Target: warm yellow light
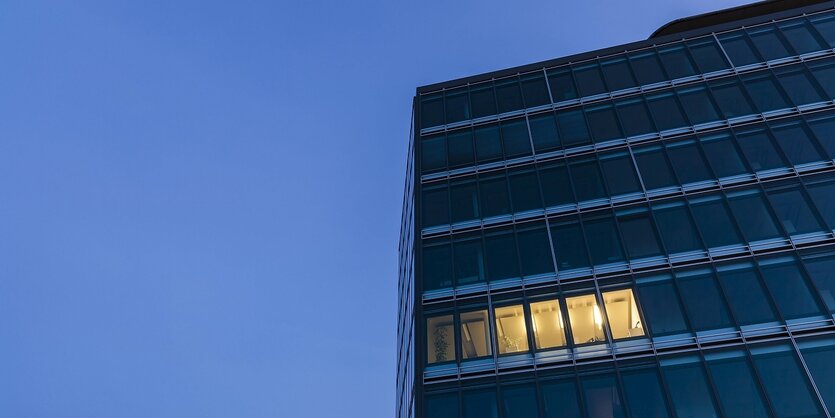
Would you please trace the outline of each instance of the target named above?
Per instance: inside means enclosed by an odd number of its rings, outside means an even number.
[[[602,327],[602,316],[598,306],[596,304],[593,306],[593,310],[594,322],[598,327]]]

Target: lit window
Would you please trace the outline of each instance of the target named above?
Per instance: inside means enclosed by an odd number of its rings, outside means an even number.
[[[573,335],[574,343],[579,344],[591,343],[604,341],[603,324],[602,315],[594,295],[584,295],[575,297],[567,298],[566,302]]]
[[[635,299],[631,289],[625,289],[616,291],[606,292],[602,294],[605,308],[613,338],[616,339],[633,337],[645,335]]]
[[[495,308],[496,329],[496,333],[498,352],[500,354],[520,352],[528,350],[527,332],[526,327],[524,311],[522,305]]]
[[[479,311],[468,312],[460,314],[461,328],[461,351],[463,359],[470,359],[492,355],[492,351],[489,342],[489,327],[488,314],[487,310],[481,310]]]
[[[455,338],[453,320],[453,315],[445,315],[427,319],[427,355],[429,364],[451,361],[455,361]]]
[[[533,334],[536,348],[541,349],[564,346],[566,342],[564,330],[565,325],[557,300],[534,303],[530,304]]]

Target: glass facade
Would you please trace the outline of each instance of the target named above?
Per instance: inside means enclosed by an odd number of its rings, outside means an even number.
[[[835,97],[835,3],[825,3],[751,16],[763,23],[732,22],[583,55],[417,89],[400,245],[398,418],[703,417],[828,417],[835,413]]]

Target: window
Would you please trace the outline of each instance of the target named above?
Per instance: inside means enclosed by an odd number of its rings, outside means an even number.
[[[534,223],[521,226],[517,234],[520,258],[523,276],[531,276],[539,274],[554,272],[554,264],[552,259],[547,230],[542,222]]]
[[[546,207],[556,206],[571,203],[575,201],[567,169],[564,164],[543,164],[539,171],[539,175],[544,201]]]
[[[502,388],[502,406],[504,418],[539,418],[539,414],[537,405],[536,388],[533,384],[524,385],[506,386]]]
[[[707,367],[713,379],[722,408],[727,416],[743,418],[756,418],[769,416],[758,384],[744,353],[740,351],[723,351],[706,354]]]
[[[565,326],[558,300],[530,303],[531,317],[531,323],[535,346],[537,350],[566,346],[566,342],[564,330]]]
[[[835,341],[831,337],[822,339],[804,340],[799,341],[802,356],[808,367],[817,388],[827,407],[830,411],[835,410]]]
[[[559,381],[544,383],[541,386],[544,411],[544,418],[581,418],[580,408],[578,402],[577,389],[573,380]]]
[[[585,118],[582,111],[578,110],[557,112],[557,124],[559,129],[559,133],[565,146],[572,146],[587,143],[591,140],[587,128]]]
[[[771,213],[762,195],[758,192],[754,190],[745,190],[745,191],[734,193],[728,193],[729,205],[743,234],[748,242],[753,242],[777,237],[781,236],[777,226],[776,220]]]
[[[603,300],[610,329],[612,334],[612,338],[617,339],[645,336],[645,334],[635,298],[631,289],[621,289],[623,290],[610,291],[602,293]]]
[[[776,140],[785,153],[791,163],[795,165],[823,160],[824,159],[820,153],[816,148],[810,135],[799,123],[792,123],[773,128],[773,133]]]
[[[795,51],[799,54],[803,54],[814,51],[820,50],[827,47],[819,41],[813,30],[806,21],[800,20],[798,21],[791,21],[780,25],[781,31]]]
[[[507,158],[530,154],[531,148],[527,126],[524,119],[516,119],[509,122],[503,122],[501,125],[501,131],[503,146]]]
[[[449,157],[449,163],[450,167],[455,167],[474,164],[475,159],[472,132],[468,129],[453,131],[447,137]]]
[[[647,190],[673,186],[677,184],[671,167],[664,152],[660,146],[651,146],[647,147],[635,148],[635,159],[642,179]]]
[[[654,127],[649,115],[648,111],[642,100],[634,100],[620,101],[615,103],[616,109],[622,125],[624,132],[627,137],[635,136],[649,133],[654,131]]]
[[[769,75],[756,75],[744,76],[743,81],[745,87],[760,113],[792,107],[784,96],[773,77]]]
[[[823,96],[819,92],[815,86],[808,73],[804,71],[785,70],[778,73],[777,76],[779,82],[795,105],[800,105],[812,103],[824,100]]]
[[[831,47],[835,47],[835,15],[831,14],[826,14],[819,17],[812,19],[812,24],[818,32],[828,44]]]
[[[421,127],[425,128],[444,124],[444,106],[442,93],[433,94],[422,96],[421,101]]]
[[[663,242],[668,252],[672,254],[696,250],[704,248],[691,216],[683,201],[657,205],[653,206],[653,212]]]
[[[472,111],[472,117],[477,118],[496,114],[497,110],[495,97],[493,89],[492,82],[488,82],[477,85],[471,86],[470,91],[470,100]]]
[[[427,241],[423,251],[423,284],[424,290],[431,290],[449,287],[453,285],[451,244],[445,240],[440,240],[436,241]]]
[[[760,346],[751,348],[755,366],[758,372],[775,414],[778,418],[823,416],[819,406],[812,393],[812,389],[793,352],[792,348],[787,345],[775,345],[771,346]]]
[[[459,418],[459,407],[457,394],[453,393],[452,394],[434,395],[426,395],[426,414],[427,418]]]
[[[468,391],[463,392],[462,402],[463,408],[463,418],[498,418],[496,395],[492,389],[490,390]]]
[[[718,417],[704,371],[697,357],[685,357],[662,360],[661,364],[676,415],[680,417]]]
[[[509,198],[507,180],[505,176],[499,176],[484,178],[479,181],[480,197],[482,213],[485,218],[511,213]]]
[[[600,156],[601,164],[609,191],[613,196],[642,191],[634,168],[631,156],[626,152],[617,152],[615,153],[605,154]]]
[[[427,318],[427,349],[428,363],[432,364],[450,361],[455,361],[455,337],[453,319],[453,315],[445,315],[435,317]]]
[[[742,66],[754,63],[759,62],[760,58],[756,54],[744,33],[740,32],[734,32],[720,37],[720,41],[726,53],[727,53],[734,65],[738,66]]]
[[[674,97],[671,93],[667,93],[648,97],[648,105],[656,125],[660,131],[683,127],[688,125]]]
[[[638,293],[642,302],[642,308],[650,330],[653,336],[658,336],[686,332],[687,328],[684,319],[678,300],[678,298],[670,281],[653,281],[638,285]]]
[[[522,109],[523,105],[520,88],[516,77],[506,79],[497,81],[495,87],[498,108],[498,112],[501,113]]]
[[[666,80],[666,77],[662,69],[659,61],[655,52],[650,51],[648,52],[643,52],[630,54],[630,62],[635,71],[635,74],[640,84],[645,85],[651,84]]]
[[[589,263],[585,242],[579,223],[575,221],[568,221],[552,226],[551,231],[553,238],[554,250],[559,270],[570,270],[579,268],[588,267]]]
[[[527,329],[526,327],[524,310],[522,305],[515,305],[505,307],[495,308],[495,317],[497,348],[499,354],[505,354],[528,351]]]
[[[544,77],[541,72],[522,76],[521,83],[525,107],[534,107],[550,103],[550,98]]]
[[[696,71],[688,55],[687,51],[683,45],[678,45],[658,50],[663,65],[667,73],[671,79],[675,79],[692,75],[696,73]]]
[[[634,78],[628,62],[626,59],[621,58],[617,59],[609,60],[602,63],[602,69],[605,80],[610,90],[615,91],[636,86],[636,82]]]
[[[708,161],[715,174],[720,178],[742,174],[748,171],[734,144],[729,134],[721,134],[706,136],[701,139],[701,144]]]
[[[586,236],[589,237],[588,245],[593,265],[603,265],[615,262],[624,261],[623,252],[621,248],[621,243],[614,222],[610,216],[591,219],[586,219],[584,222]]]
[[[422,172],[431,172],[445,169],[447,165],[446,137],[443,134],[423,139],[421,143],[421,168]]]
[[[502,147],[501,138],[498,126],[494,124],[483,127],[477,128],[474,131],[476,153],[476,157],[479,163],[494,161],[502,158]]]
[[[606,193],[598,165],[597,161],[590,159],[571,162],[569,166],[572,180],[575,189],[575,193],[578,201],[584,201],[598,199],[606,197]]]
[[[488,314],[487,310],[477,310],[479,311],[464,312],[460,314],[461,340],[461,355],[464,360],[490,356],[492,353],[490,342],[489,325]]]
[[[760,265],[764,280],[773,297],[778,308],[786,319],[793,319],[820,315],[821,312],[804,275],[795,261],[790,258],[779,258],[762,261]]]
[[[720,247],[740,243],[741,239],[737,233],[734,224],[726,207],[719,196],[695,199],[691,203],[692,211],[699,229],[705,242],[709,248]]]
[[[619,394],[618,386],[613,376],[609,375],[601,376],[588,376],[581,379],[587,412],[589,417],[600,418],[607,417],[618,418],[622,418],[626,416]]]
[[[809,185],[807,189],[815,206],[821,214],[828,225],[828,229],[835,229],[835,183],[831,182],[826,183],[820,183]]]
[[[713,104],[704,87],[695,87],[691,88],[683,89],[679,92],[679,97],[686,114],[689,119],[690,123],[695,125],[707,122],[716,121],[721,119],[717,110]]]
[[[676,274],[678,285],[690,323],[696,331],[701,331],[731,327],[732,323],[723,298],[710,271],[706,270],[684,271]]]
[[[667,153],[678,177],[683,184],[708,180],[714,177],[707,165],[704,158],[695,141],[690,139],[667,144]]]
[[[819,142],[827,152],[829,157],[831,158],[835,157],[835,118],[828,116],[830,117],[821,118],[810,121],[808,126],[813,132]]]
[[[830,312],[835,312],[835,258],[831,256],[822,257],[818,256],[813,258],[806,259],[804,262],[806,269],[825,304]]]
[[[645,369],[643,370],[637,370],[625,371],[621,373],[624,391],[630,413],[633,417],[652,418],[665,418],[669,416],[664,398],[664,394],[659,383],[658,374],[655,369]]]
[[[481,282],[485,280],[485,276],[483,264],[483,254],[481,238],[480,234],[469,234],[457,239],[453,242],[453,249],[454,271],[456,284],[460,286],[477,282]]]
[[[767,60],[771,60],[788,56],[791,54],[773,26],[766,26],[748,30],[750,37],[760,54]]]
[[[821,86],[826,94],[827,99],[835,97],[835,66],[831,65],[817,65],[811,68],[814,77]]]
[[[522,212],[530,210],[542,208],[542,201],[539,189],[539,183],[535,171],[527,169],[511,171],[508,174],[514,212]]]
[[[646,209],[636,209],[618,213],[618,222],[629,258],[633,260],[661,255],[661,250],[653,224]]]
[[[727,296],[731,310],[741,326],[777,321],[777,317],[771,306],[770,299],[753,268],[751,264],[738,264],[729,266],[724,266],[717,269],[718,277],[721,286]]]
[[[592,64],[590,65],[584,65],[574,69],[574,75],[580,95],[581,97],[590,96],[606,92],[606,90],[598,64]]]
[[[447,91],[445,94],[446,123],[452,123],[471,118],[467,88],[465,87]]]
[[[600,106],[592,107],[586,110],[586,116],[595,142],[600,142],[623,137],[618,125],[618,121],[613,108],[610,104],[605,106]]]
[[[548,72],[548,81],[551,89],[551,93],[554,101],[558,102],[578,98],[571,71],[567,69],[562,69],[560,70],[552,70]]]
[[[761,130],[743,132],[737,135],[739,145],[742,151],[752,168],[756,171],[766,170],[776,168],[789,166],[783,160],[769,136],[769,134]]]
[[[480,217],[478,203],[478,192],[476,183],[473,181],[464,181],[451,184],[450,190],[451,210],[451,218],[453,223],[475,219]]]
[[[712,83],[711,90],[716,101],[725,118],[729,119],[737,117],[749,115],[755,113],[753,109],[744,95],[738,83],[734,82],[721,82],[719,83]]]
[[[596,300],[595,295],[586,295],[566,298],[566,302],[574,344],[581,344],[601,342],[605,340],[603,329],[603,321],[601,312]]]
[[[506,229],[499,229],[486,234],[485,239],[485,247],[487,260],[488,280],[492,281],[510,278],[514,278],[519,276],[519,269],[517,261],[517,252],[515,240],[512,230]]]
[[[728,68],[728,64],[722,52],[714,41],[708,37],[688,42],[689,49],[697,65],[702,73],[707,73]]]
[[[423,202],[422,221],[422,227],[428,227],[435,226],[449,223],[449,196],[446,184],[442,184],[434,187],[427,187],[423,192],[422,198]]]
[[[550,113],[529,117],[529,123],[532,140],[534,148],[537,152],[556,148],[560,145],[557,133],[557,129],[554,116],[551,112]]]
[[[773,191],[769,193],[769,197],[777,216],[787,233],[791,235],[807,233],[824,230],[813,213],[804,194],[796,188]]]

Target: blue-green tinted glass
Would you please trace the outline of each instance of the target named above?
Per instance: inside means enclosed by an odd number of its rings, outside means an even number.
[[[691,363],[664,367],[662,362],[662,368],[676,415],[680,417],[718,417],[706,379],[705,374],[700,363]]]
[[[570,270],[589,266],[588,256],[586,250],[586,245],[580,225],[576,222],[571,222],[558,224],[551,227],[551,232],[554,248],[559,270]]]
[[[746,193],[729,197],[729,205],[734,215],[743,234],[748,242],[752,242],[781,236],[775,219],[770,212],[765,200],[761,194],[757,193]]]
[[[828,183],[821,183],[810,185],[807,189],[815,206],[827,224],[829,229],[835,229],[835,183],[830,182]]]
[[[466,87],[445,92],[445,101],[446,123],[453,123],[471,118],[468,93]]]
[[[533,116],[529,118],[529,123],[532,141],[535,149],[538,152],[553,149],[560,146],[554,114],[550,113]]]
[[[703,157],[698,146],[694,140],[686,140],[667,145],[667,153],[676,173],[682,184],[702,181],[714,178]]]
[[[537,406],[536,389],[534,385],[525,385],[521,386],[510,386],[502,388],[502,402],[503,418],[539,418],[539,414]]]
[[[773,26],[768,26],[749,29],[748,33],[752,41],[762,57],[767,60],[771,60],[784,57],[791,55],[787,47],[778,34],[776,30]]]
[[[835,410],[835,340],[828,338],[823,340],[816,340],[812,344],[806,343],[801,343],[801,352],[804,360],[811,374],[817,388],[826,405],[827,409],[831,411]]]
[[[708,161],[715,174],[719,178],[741,174],[748,171],[734,143],[729,135],[725,134],[702,138],[701,144]]]
[[[728,300],[732,312],[740,325],[749,325],[777,321],[776,315],[771,307],[770,299],[752,267],[719,270],[717,274],[721,286]]]
[[[629,101],[616,102],[615,106],[625,135],[628,137],[646,134],[655,130],[647,109],[642,100],[631,100]]]
[[[696,71],[687,51],[683,45],[676,45],[676,46],[664,48],[659,50],[659,55],[663,65],[668,75],[671,79],[675,79],[692,75],[696,73]]]
[[[618,386],[614,378],[610,376],[596,376],[592,377],[586,377],[581,380],[587,413],[589,417],[607,417],[618,418],[626,416],[619,394]]]
[[[453,243],[453,254],[455,279],[457,286],[484,281],[485,277],[483,263],[483,252],[480,234],[459,239],[456,239]]]
[[[492,83],[484,83],[484,84],[470,87],[470,100],[473,118],[477,118],[497,114],[497,108]]]
[[[761,112],[766,112],[791,107],[781,91],[774,78],[769,75],[763,76],[759,75],[748,76],[743,78],[743,82],[757,109]]]
[[[835,47],[835,15],[829,13],[819,17],[812,19],[812,23],[815,28],[822,37],[828,43],[829,47]]]
[[[637,148],[635,152],[635,159],[642,179],[647,190],[672,186],[677,184],[676,180],[671,167],[662,149],[658,146],[650,146],[652,147]]]
[[[809,127],[813,132],[818,141],[827,153],[827,158],[835,158],[835,118],[830,116],[828,117],[814,120],[809,122]]]
[[[450,167],[455,167],[469,165],[473,164],[475,160],[472,132],[468,129],[461,130],[452,132],[447,136],[449,156],[449,163]]]
[[[691,324],[696,331],[725,328],[733,326],[726,306],[712,274],[708,273],[702,273],[691,276],[678,278],[678,287]]]
[[[698,88],[683,89],[679,91],[679,98],[685,111],[690,123],[694,125],[721,119],[717,110],[713,104],[704,87],[696,87]]]
[[[777,79],[792,102],[796,105],[800,105],[818,102],[823,100],[824,98],[816,88],[808,73],[804,71],[785,70],[777,74]]]
[[[761,269],[765,283],[771,292],[778,308],[785,318],[792,319],[821,315],[821,312],[804,275],[795,261],[789,260],[788,261],[771,264],[761,265]]]
[[[584,201],[602,198],[606,197],[606,193],[598,165],[596,160],[585,160],[569,164],[572,181],[575,189],[575,193],[578,201]]]
[[[720,37],[720,41],[724,49],[735,66],[743,66],[761,61],[753,49],[752,45],[750,43],[746,38],[745,34],[741,32],[736,32]]]
[[[451,246],[447,243],[442,243],[435,245],[428,245],[423,248],[423,280],[424,290],[430,290],[443,288],[452,286],[452,261]]]
[[[810,162],[820,161],[824,159],[818,150],[809,132],[797,123],[794,123],[777,127],[772,130],[774,136],[777,142],[793,165],[797,165]]]
[[[634,417],[657,418],[665,418],[669,416],[665,402],[663,392],[660,385],[657,373],[655,369],[648,370],[628,371],[622,372],[622,378],[625,396],[630,414]]]
[[[564,164],[548,164],[541,167],[539,171],[539,175],[545,206],[548,207],[571,203],[575,201],[570,182],[567,169]]]
[[[720,404],[726,415],[731,417],[748,418],[756,418],[769,416],[761,393],[751,368],[742,352],[737,353],[729,353],[715,360],[709,360],[707,366],[716,386]]]
[[[618,216],[618,222],[625,246],[630,259],[637,259],[661,255],[661,248],[652,222],[647,211],[642,212]]]
[[[439,135],[423,139],[421,143],[421,170],[424,172],[431,172],[445,169],[447,165],[447,160],[446,137],[443,135]]]
[[[426,418],[459,418],[459,411],[458,398],[457,394],[445,394],[441,395],[426,395]]]
[[[493,390],[487,391],[480,391],[464,392],[462,397],[463,411],[463,418],[498,418],[498,414],[496,402],[496,396]]]
[[[425,189],[422,195],[422,227],[430,227],[449,223],[449,196],[447,187],[444,185],[439,187],[434,187]]]
[[[667,78],[662,69],[661,64],[655,52],[644,52],[640,53],[630,54],[630,62],[635,72],[636,77],[640,85],[646,85],[666,80]]]
[[[793,235],[825,230],[819,223],[803,193],[797,189],[787,189],[769,193],[769,199],[779,220],[788,234]]]
[[[607,155],[601,156],[601,165],[609,192],[614,196],[629,193],[641,191],[640,183],[636,174],[631,157],[626,153],[615,153]]]
[[[653,208],[654,217],[658,226],[661,237],[668,252],[672,254],[700,249],[703,247],[700,238],[687,208],[681,201],[673,204],[658,205]]]
[[[626,59],[621,58],[602,62],[602,69],[605,81],[609,89],[613,91],[634,87],[636,83],[629,65]]]
[[[651,332],[653,336],[658,336],[686,332],[687,328],[681,308],[679,304],[678,298],[670,281],[663,282],[655,282],[639,285],[638,290],[642,307]]]
[[[521,85],[525,107],[534,107],[550,103],[550,99],[545,79],[541,72],[536,74],[523,76],[521,80]]]
[[[593,64],[591,65],[584,65],[574,69],[574,75],[581,98],[582,97],[604,93],[606,90],[602,76],[602,74],[597,64]]]
[[[613,106],[598,106],[586,110],[586,115],[591,131],[592,136],[595,142],[600,142],[623,137]]]
[[[761,130],[741,133],[737,135],[739,145],[745,157],[753,170],[758,171],[789,166],[784,161],[767,132]]]
[[[562,70],[553,70],[548,72],[548,81],[554,101],[557,102],[578,98],[577,93],[572,74],[569,70],[564,69]]]
[[[522,109],[523,107],[521,92],[518,81],[515,77],[514,77],[496,82],[495,89],[498,107],[498,112],[502,113]]]
[[[711,86],[712,93],[717,103],[725,118],[729,119],[731,118],[749,115],[755,113],[753,109],[744,95],[738,83],[734,82],[722,82]]]
[[[425,128],[444,124],[444,106],[443,97],[441,93],[424,96],[421,99],[421,127]]]
[[[531,154],[531,147],[528,132],[527,125],[524,119],[518,119],[508,122],[501,123],[501,132],[504,151],[507,158],[516,157]]]
[[[517,250],[513,232],[509,230],[504,230],[491,233],[486,235],[485,240],[485,245],[488,275],[488,280],[492,281],[497,280],[515,277],[519,277],[519,268],[517,260]]]
[[[509,181],[511,192],[513,208],[514,212],[521,212],[529,210],[542,208],[542,203],[537,176],[535,171],[531,170],[521,171],[509,172]]]
[[[560,137],[565,146],[570,146],[588,143],[591,139],[586,125],[586,121],[583,112],[579,110],[567,111],[557,112],[557,123]]]
[[[451,214],[451,219],[453,223],[475,219],[480,217],[478,201],[478,192],[476,183],[473,181],[466,181],[468,182],[453,183],[450,188]]]
[[[692,205],[691,208],[700,232],[706,243],[709,248],[720,247],[733,244],[739,244],[741,240],[735,229],[734,224],[726,207],[720,199],[715,200],[701,201]]]
[[[623,261],[623,252],[621,248],[621,243],[614,222],[611,218],[606,217],[601,219],[589,220],[584,221],[584,226],[592,262],[595,266],[615,262]]]
[[[835,65],[825,65],[821,66],[816,66],[811,68],[812,74],[826,94],[826,98],[835,98]]]
[[[544,418],[580,418],[581,414],[577,396],[576,384],[572,381],[562,381],[545,383],[541,385],[544,413]]]
[[[511,212],[506,176],[498,176],[496,177],[486,178],[479,181],[481,209],[485,218],[494,216],[507,214]]]
[[[502,150],[501,137],[498,125],[488,125],[488,126],[477,128],[474,131],[476,154],[477,159],[480,163],[498,160],[502,158]]]
[[[686,126],[688,124],[685,119],[676,101],[675,97],[671,94],[663,94],[649,97],[647,103],[656,125],[660,131]]]
[[[816,417],[823,417],[818,403],[814,398],[811,387],[790,346],[773,346],[757,349],[752,351],[755,366],[758,372],[766,393],[771,402],[772,408],[777,418]]]
[[[547,231],[543,225],[539,224],[519,230],[517,233],[517,239],[523,276],[530,276],[540,274],[553,272],[554,268]]]
[[[817,257],[804,260],[804,264],[821,298],[830,312],[835,312],[835,259],[831,255],[826,257]]]
[[[728,68],[729,66],[722,52],[712,38],[704,38],[698,40],[692,41],[688,43],[689,49],[697,65],[702,73],[707,73]]]
[[[813,28],[808,23],[803,20],[798,21],[792,21],[780,25],[780,29],[792,47],[798,54],[802,54],[827,48],[818,38]]]

